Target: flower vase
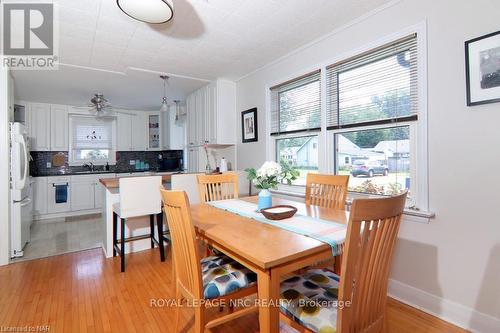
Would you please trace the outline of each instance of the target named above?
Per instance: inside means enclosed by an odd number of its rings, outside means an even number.
[[[260,191],[258,197],[258,211],[271,207],[272,207],[272,197],[271,193],[268,189],[264,189]]]

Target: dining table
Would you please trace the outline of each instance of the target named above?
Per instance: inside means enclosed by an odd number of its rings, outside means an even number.
[[[279,332],[279,317],[280,279],[288,274],[320,262],[334,258],[331,245],[311,237],[288,230],[225,210],[203,203],[191,206],[191,215],[198,237],[202,238],[204,242],[244,265],[257,274],[259,317],[260,333],[274,333]],[[290,205],[297,208],[297,215],[306,216],[310,218],[311,223],[329,221],[346,226],[349,219],[349,214],[346,210],[327,208],[279,198],[273,197],[273,205]],[[258,202],[258,197],[248,197],[240,199],[254,203]]]

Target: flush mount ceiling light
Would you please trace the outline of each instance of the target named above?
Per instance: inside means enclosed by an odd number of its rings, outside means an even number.
[[[168,111],[168,105],[166,95],[166,84],[169,77],[165,75],[160,75],[160,77],[163,81],[164,93],[160,110],[161,112],[165,112]]]
[[[173,5],[172,0],[116,0],[118,7],[127,15],[137,20],[147,23],[158,24],[165,23],[171,20],[173,16]]]

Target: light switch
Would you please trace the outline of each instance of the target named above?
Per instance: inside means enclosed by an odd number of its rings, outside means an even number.
[[[51,168],[52,167],[51,162],[47,162],[46,165],[47,168]]]
[[[135,163],[135,160],[129,160],[129,165],[135,165],[136,161]]]

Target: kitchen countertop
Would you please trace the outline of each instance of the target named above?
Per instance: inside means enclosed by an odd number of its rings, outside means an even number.
[[[151,174],[158,173],[177,173],[180,171],[170,171],[168,170],[164,171],[142,170],[120,171],[115,171],[97,170],[92,172],[72,171],[63,172],[59,171],[49,172],[38,173],[34,175],[31,175],[31,177],[41,177],[64,176],[69,176],[88,175],[111,174],[120,174],[143,173]]]
[[[128,177],[130,176],[124,175],[122,176],[111,178],[107,178],[99,179],[99,181],[102,185],[108,189],[120,188],[119,187],[119,179],[121,178]],[[178,174],[178,172],[173,172],[170,174],[165,174],[161,175],[162,177],[162,182],[165,183],[169,183],[171,180],[172,174]],[[155,174],[156,173],[152,173],[150,174],[146,174],[143,176],[154,176]]]

